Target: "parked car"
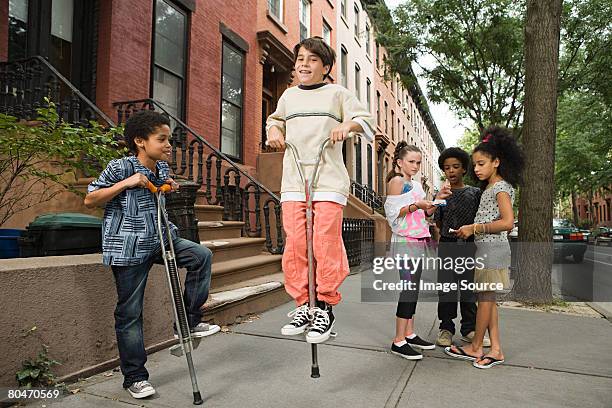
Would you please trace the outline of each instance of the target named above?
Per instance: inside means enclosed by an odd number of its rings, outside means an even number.
[[[553,246],[555,258],[562,259],[568,256],[572,256],[574,262],[579,263],[583,261],[585,253],[587,249],[587,237],[574,225],[568,219],[553,219]]]
[[[604,227],[599,227],[594,229],[592,234],[593,238],[594,245],[612,245],[612,228]]]

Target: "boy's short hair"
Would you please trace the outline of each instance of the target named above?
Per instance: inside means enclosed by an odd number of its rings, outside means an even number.
[[[469,169],[470,157],[468,153],[462,149],[458,147],[451,147],[444,150],[439,157],[438,162],[439,168],[444,172],[444,163],[446,159],[451,158],[456,158],[461,162],[463,169],[467,171]]]
[[[324,66],[329,65],[329,71],[324,75],[324,79],[328,78],[336,58],[336,54],[332,47],[331,47],[320,37],[316,36],[305,39],[296,45],[293,50],[294,56],[294,66],[298,56],[300,48],[302,47],[315,54],[320,58]]]
[[[164,125],[170,126],[169,118],[161,113],[150,110],[143,110],[131,115],[125,123],[124,132],[124,137],[129,150],[134,154],[138,154],[138,149],[135,143],[135,138],[140,137],[146,140],[156,129]]]

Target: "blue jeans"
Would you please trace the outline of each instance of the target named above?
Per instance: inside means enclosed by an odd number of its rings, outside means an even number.
[[[133,266],[112,266],[117,290],[118,299],[115,311],[115,328],[119,352],[121,369],[124,378],[123,387],[128,388],[133,382],[148,380],[149,374],[145,367],[147,357],[144,344],[143,331],[143,302],[146,283],[149,271],[154,263],[162,261],[159,250],[142,264]],[[184,301],[190,328],[196,325],[201,321],[202,315],[201,307],[207,299],[210,287],[212,254],[208,248],[185,239],[175,238],[173,242],[177,263],[180,268],[185,267],[187,272],[184,288]]]

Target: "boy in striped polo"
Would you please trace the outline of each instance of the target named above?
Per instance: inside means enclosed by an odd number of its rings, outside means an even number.
[[[157,232],[157,205],[154,195],[145,188],[149,180],[158,187],[166,183],[171,184],[174,192],[179,187],[169,176],[170,169],[167,162],[171,151],[169,140],[171,132],[168,118],[159,113],[145,110],[132,115],[125,124],[124,134],[127,145],[133,155],[111,161],[99,177],[90,184],[84,203],[89,208],[100,206],[105,208],[103,223],[103,264],[111,266],[115,280],[118,298],[115,313],[115,328],[119,352],[121,370],[124,377],[123,385],[134,398],[143,398],[154,394],[155,390],[148,380],[149,374],[145,366],[147,358],[143,338],[143,303],[145,287],[149,271],[154,263],[162,262],[160,241]],[[177,264],[187,269],[184,293],[184,299],[192,337],[201,337],[216,333],[220,330],[219,326],[201,322],[202,314],[201,307],[207,299],[210,285],[212,253],[208,248],[177,236],[175,225],[170,224]]]

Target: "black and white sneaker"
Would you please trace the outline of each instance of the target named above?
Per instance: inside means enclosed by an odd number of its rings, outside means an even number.
[[[149,381],[143,380],[145,381],[140,381],[133,383],[130,387],[126,388],[133,398],[139,399],[147,397],[152,395],[156,392],[152,385],[151,385]]]
[[[309,324],[308,303],[298,307],[292,311],[288,313],[288,317],[293,317],[292,321],[281,328],[281,334],[286,336],[293,335],[301,334],[305,331]]]
[[[423,358],[422,354],[415,350],[407,343],[406,343],[401,346],[397,346],[394,342],[391,347],[391,353],[399,356],[406,359],[411,360],[420,360]]]
[[[313,321],[306,335],[306,342],[315,344],[321,343],[329,339],[335,320],[332,310],[332,306],[323,302],[317,302],[318,307],[313,308],[311,311],[313,314]]]
[[[411,347],[416,348],[423,350],[434,350],[435,348],[435,344],[431,343],[428,342],[422,339],[418,336],[415,336],[415,337],[411,339],[407,337],[405,339],[406,341]]]
[[[190,328],[190,333],[192,338],[197,338],[209,336],[216,333],[220,331],[220,326],[214,324],[210,324],[201,322],[195,326]],[[174,338],[177,339],[179,338],[178,332],[176,328],[174,328]]]

